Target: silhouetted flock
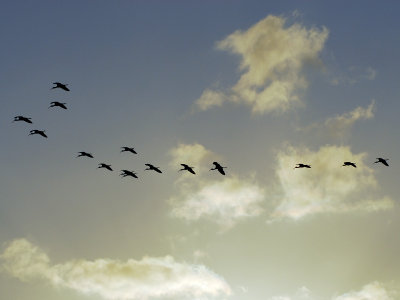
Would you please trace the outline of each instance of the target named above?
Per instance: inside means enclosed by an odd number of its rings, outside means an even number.
[[[137,173],[133,171],[127,170],[120,170],[120,177],[125,177],[129,176],[134,178],[138,178]],[[22,121],[33,125],[31,118],[19,115],[14,117],[14,120],[11,122],[15,122]],[[65,91],[71,91],[67,86],[69,84],[63,84],[59,82],[54,82],[54,86],[50,89],[55,89],[59,88]],[[182,169],[179,169],[179,171],[186,171],[194,175],[196,174],[193,167],[183,163],[181,163]],[[56,102],[58,101],[54,101],[50,103],[49,108],[58,107],[62,109],[67,110],[66,103]],[[209,170],[217,170],[220,174],[225,175],[224,169],[227,168],[222,166],[217,162],[213,162],[214,167]],[[34,129],[30,131],[29,135],[39,135],[45,138],[49,137],[45,134],[45,130]],[[162,173],[159,167],[155,167],[154,165],[148,163],[144,165],[148,167],[144,170],[150,170],[154,171],[158,173]],[[99,169],[105,169],[109,171],[113,171],[113,170],[110,164],[103,163],[99,163],[98,166]],[[123,146],[120,152],[129,152],[133,154],[137,154],[133,147]],[[94,158],[93,154],[86,152],[82,151],[78,153],[77,157],[81,157]],[[379,158],[375,158],[378,160],[373,163],[381,163],[386,166],[390,166],[387,161],[390,159]],[[298,163],[294,168],[311,168],[311,165],[302,163]],[[342,166],[350,166],[356,168],[356,164],[353,162],[345,161]]]
[[[131,177],[138,178],[137,173],[133,171],[129,170],[120,170],[120,177],[125,177],[129,176]],[[15,122],[22,121],[33,125],[32,119],[24,116],[19,115],[14,117],[14,120],[11,122]],[[59,82],[53,82],[54,86],[50,89],[56,89],[58,88],[68,92],[69,91],[68,84],[63,84]],[[45,138],[48,138],[44,130],[35,129],[30,131],[29,135],[39,135]],[[48,108],[57,107],[67,110],[66,103],[62,103],[57,101],[53,101]],[[224,167],[223,167],[217,162],[213,162],[214,167],[209,170],[217,170],[220,174],[225,175]],[[194,167],[181,163],[182,168],[178,171],[187,171],[195,175]],[[159,167],[157,167],[149,163],[146,163],[147,168],[144,170],[150,170],[154,171],[158,173],[162,173]],[[77,157],[81,157],[94,158],[94,154],[83,151],[79,151]],[[133,154],[138,154],[133,147],[123,146],[120,152],[129,152]],[[105,169],[109,171],[113,171],[113,170],[110,164],[103,163],[99,163],[98,166],[99,169]]]

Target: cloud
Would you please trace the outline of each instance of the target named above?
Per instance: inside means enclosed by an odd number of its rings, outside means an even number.
[[[300,148],[288,146],[277,154],[276,176],[278,180],[278,188],[282,194],[281,198],[270,216],[271,221],[287,218],[297,220],[309,215],[321,213],[342,213],[354,211],[367,212],[390,209],[395,203],[388,197],[377,196],[379,188],[372,169],[365,163],[367,153],[353,154],[349,147],[327,146],[321,147],[318,151],[312,151],[304,147]],[[312,165],[312,169],[293,169],[297,163],[304,163]],[[357,168],[347,167],[342,167],[343,161],[351,161],[357,163]]]
[[[298,23],[287,27],[285,18],[269,15],[245,31],[238,30],[228,36],[217,44],[217,48],[240,56],[240,70],[242,74],[236,84],[226,91],[219,91],[206,89],[196,102],[197,107],[201,110],[206,110],[214,106],[220,106],[227,101],[249,105],[254,113],[261,114],[273,111],[284,111],[292,107],[300,102],[299,92],[307,88],[308,83],[303,73],[305,66],[310,65],[317,66],[321,64],[319,57],[328,36],[328,30],[324,28],[320,29],[312,27],[308,29]]]
[[[381,283],[377,282],[374,282],[364,286],[360,291],[353,291],[333,298],[333,300],[394,300],[394,297],[392,297],[391,292],[387,291]]]
[[[375,100],[371,100],[373,101],[365,108],[360,106],[349,112],[343,114],[328,118],[324,123],[315,123],[305,128],[306,131],[315,130],[322,135],[327,135],[332,138],[342,139],[349,137],[349,132],[353,126],[355,122],[361,120],[365,120],[370,119],[374,117],[375,104]]]
[[[395,300],[393,295],[395,291],[386,289],[382,283],[376,281],[366,285],[359,291],[353,291],[337,296],[330,297],[333,300]],[[313,296],[310,290],[305,287],[301,287],[295,294],[290,296],[286,295],[275,296],[269,299],[271,300],[315,300],[320,299]]]
[[[261,214],[263,210],[260,205],[265,196],[264,190],[258,186],[254,179],[250,178],[243,179],[233,175],[228,175],[218,180],[210,179],[208,170],[202,167],[201,164],[211,165],[216,155],[199,144],[181,144],[170,151],[172,157],[171,163],[175,164],[178,162],[192,162],[199,170],[195,178],[190,174],[184,174],[175,183],[176,191],[175,195],[170,198],[169,202],[172,208],[171,213],[173,217],[180,218],[189,221],[197,221],[201,219],[207,219],[211,221],[216,222],[226,229],[235,225],[238,221],[257,216]],[[205,172],[209,176],[203,176]]]
[[[60,264],[51,264],[48,256],[40,249],[25,239],[18,239],[10,243],[1,256],[4,270],[14,277],[24,281],[39,279],[47,281],[56,287],[69,288],[85,295],[98,295],[105,299],[117,299],[121,300],[158,298],[185,299],[205,299],[232,295],[231,289],[224,279],[202,265],[194,265],[186,263],[177,263],[172,256],[158,257],[144,257],[140,260],[131,259],[123,261],[109,259],[85,260],[73,260]]]
[[[365,80],[373,81],[376,77],[378,72],[373,68],[371,67],[361,68],[352,66],[347,70],[347,74],[344,74],[339,76],[333,77],[330,81],[331,85],[337,86],[338,85],[344,85],[351,86]]]

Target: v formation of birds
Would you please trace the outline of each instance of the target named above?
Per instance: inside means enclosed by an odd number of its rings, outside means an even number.
[[[120,171],[120,177],[128,177],[138,178],[137,173],[133,171],[124,169]],[[14,117],[14,120],[11,122],[16,122],[20,121],[28,123],[33,125],[32,118],[19,115]],[[64,84],[59,82],[53,82],[54,86],[50,89],[61,89],[65,91],[69,92],[68,84]],[[224,169],[227,168],[222,166],[217,162],[213,162],[214,167],[209,170],[217,170],[221,175],[226,175]],[[56,101],[50,103],[49,108],[57,107],[61,109],[67,110],[66,103]],[[182,168],[178,171],[186,171],[194,175],[196,174],[193,167],[183,163],[180,163]],[[29,135],[39,135],[45,138],[48,138],[44,130],[34,129],[30,131]],[[154,171],[158,173],[162,173],[159,167],[157,167],[148,163],[144,165],[148,168],[144,169]],[[133,147],[123,146],[120,152],[128,152],[134,154],[138,154]],[[97,168],[104,169],[109,171],[113,171],[113,170],[110,164],[103,163],[99,163]],[[378,157],[374,163],[380,163],[388,167],[389,165],[387,161],[390,159]],[[82,151],[78,153],[77,157],[81,157],[94,158],[93,154],[86,152]],[[298,163],[293,169],[302,168],[311,168],[311,165],[302,163]],[[348,161],[345,161],[342,166],[350,166],[357,169],[356,163]]]

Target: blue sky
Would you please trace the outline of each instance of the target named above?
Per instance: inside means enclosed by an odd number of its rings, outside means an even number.
[[[398,93],[400,40],[397,2],[355,1],[96,1],[3,1],[0,9],[1,63],[0,82],[0,137],[3,142],[0,151],[0,267],[0,289],[8,299],[182,299],[355,300],[368,299],[389,300],[398,299],[400,273],[396,259],[400,244],[398,238],[397,172],[399,112]],[[126,284],[126,289],[97,283],[96,275],[118,286],[117,276],[100,268],[101,260],[109,262],[109,268],[128,270],[130,275],[118,273]],[[216,159],[228,167],[226,178],[208,170]],[[260,94],[275,83],[287,87],[287,95]],[[122,168],[138,171],[139,180],[123,179],[116,175]],[[152,282],[146,274],[147,267],[154,271],[150,275],[163,279],[163,268],[170,270],[171,279]],[[179,172],[179,162],[195,165],[196,176]],[[10,123],[17,114],[32,117],[34,124]],[[153,163],[163,170],[163,174],[144,173],[145,163]],[[48,109],[50,101],[67,102],[68,110]],[[314,167],[307,173],[293,168],[297,162],[308,162]],[[68,83],[71,91],[51,90],[54,81]],[[30,129],[45,129],[49,139],[28,135]],[[139,155],[120,154],[120,146],[134,146]],[[95,159],[77,159],[77,151],[94,152]],[[358,166],[356,170],[340,167],[344,160],[355,160]],[[390,158],[390,168],[373,163],[376,157]],[[96,169],[100,162],[113,164],[114,173]],[[87,277],[77,278],[73,264],[87,271]],[[210,106],[202,110],[207,91],[211,91]],[[27,265],[19,265],[23,257],[29,257]],[[276,35],[275,43],[268,39]]]

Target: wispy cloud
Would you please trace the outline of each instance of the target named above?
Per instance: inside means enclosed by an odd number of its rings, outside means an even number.
[[[360,120],[365,120],[370,119],[374,117],[375,104],[375,100],[371,100],[373,101],[365,108],[360,106],[349,112],[334,116],[327,119],[322,123],[315,123],[305,128],[304,131],[315,131],[322,135],[342,140],[349,137],[350,131],[355,123]]]
[[[196,221],[200,219],[207,219],[213,222],[216,222],[226,229],[231,227],[241,220],[260,215],[263,210],[260,205],[264,198],[264,190],[258,186],[254,179],[250,178],[245,179],[232,175],[215,180],[209,179],[209,171],[205,168],[202,169],[202,165],[210,165],[213,159],[216,155],[199,144],[181,144],[170,151],[172,157],[171,162],[175,163],[184,161],[193,162],[200,170],[195,178],[190,174],[184,174],[181,178],[176,181],[176,193],[168,200],[172,207],[172,216],[190,221]],[[203,176],[206,172],[208,176]]]
[[[270,217],[271,221],[288,218],[297,220],[309,215],[321,213],[341,213],[353,211],[368,212],[390,209],[394,204],[391,198],[377,195],[379,188],[373,171],[366,162],[366,153],[353,154],[349,147],[327,146],[322,147],[317,151],[312,151],[304,147],[299,148],[288,146],[277,154],[276,175],[279,181],[278,188],[282,192],[282,197]],[[304,163],[311,164],[312,169],[292,169],[298,163]],[[351,161],[357,163],[357,168],[342,167],[343,161]]]
[[[151,298],[164,299],[207,299],[215,297],[223,298],[232,294],[231,288],[222,277],[216,274],[203,265],[196,265],[176,262],[172,256],[158,257],[145,257],[140,260],[131,259],[124,261],[110,259],[84,260],[74,260],[59,264],[51,264],[50,259],[45,252],[25,239],[18,239],[10,243],[1,256],[3,269],[11,275],[23,281],[38,279],[46,281],[57,287],[69,288],[83,294],[90,295],[97,295],[105,299],[119,299],[123,300],[134,299],[147,299]]]
[[[362,81],[368,80],[369,81],[374,80],[376,77],[378,72],[373,68],[371,67],[362,68],[356,67],[353,66],[348,69],[346,73],[339,76],[333,77],[330,81],[331,84],[335,86],[340,85],[344,85],[351,86],[356,84]]]
[[[201,110],[205,110],[215,106],[220,106],[225,102],[242,103],[251,106],[253,113],[261,114],[273,111],[285,111],[301,101],[299,93],[307,88],[308,83],[303,73],[305,65],[321,65],[319,55],[323,48],[329,32],[326,28],[319,29],[314,27],[308,29],[297,22],[290,26],[286,26],[286,18],[269,15],[245,31],[238,30],[228,36],[217,44],[217,49],[231,52],[241,57],[240,67],[241,75],[237,83],[226,91],[206,89],[196,102],[197,107]]]

